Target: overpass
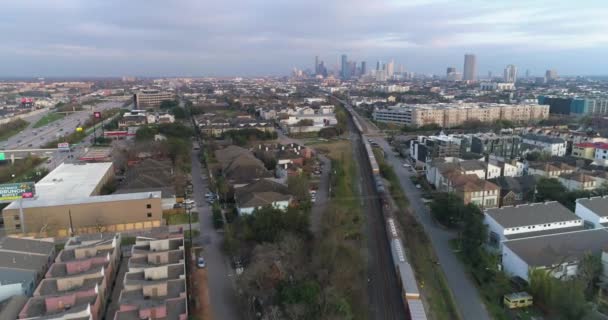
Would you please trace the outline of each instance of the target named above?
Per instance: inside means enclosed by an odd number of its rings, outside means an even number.
[[[61,150],[57,148],[39,148],[37,149],[18,149],[0,150],[0,160],[5,160],[10,157],[11,164],[14,164],[15,160],[24,159],[28,155],[36,155],[40,153],[47,153],[49,154]]]

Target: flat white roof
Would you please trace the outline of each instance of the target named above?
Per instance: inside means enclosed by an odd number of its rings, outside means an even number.
[[[64,203],[78,203],[87,201],[86,199],[90,197],[102,178],[112,167],[112,162],[102,162],[98,163],[70,164],[63,163],[38,182],[35,186],[36,190],[36,197],[32,199],[23,200],[23,207],[33,207],[46,206],[50,203],[57,205]],[[18,202],[14,201],[5,208],[10,209],[18,208]]]

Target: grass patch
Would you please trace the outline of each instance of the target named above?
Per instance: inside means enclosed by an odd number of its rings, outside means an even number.
[[[49,113],[41,118],[34,124],[33,128],[37,128],[42,127],[56,121],[65,117],[65,114],[58,113],[52,112],[53,113]]]
[[[26,121],[22,119],[17,119],[1,125],[0,126],[0,141],[3,141],[17,134],[27,127],[29,123]]]
[[[403,230],[404,239],[404,244],[407,249],[408,257],[415,271],[421,292],[429,306],[430,316],[431,319],[459,319],[460,316],[457,310],[455,302],[444,275],[439,265],[436,264],[437,259],[431,244],[423,228],[417,221],[410,210],[408,201],[400,186],[399,180],[393,168],[385,162],[382,151],[374,150],[377,160],[379,164],[382,176],[390,182],[389,191],[397,206],[397,212],[396,216]]]
[[[317,150],[327,155],[332,160],[331,185],[331,199],[322,219],[323,229],[315,243],[312,255],[318,270],[325,270],[318,276],[326,281],[321,282],[327,292],[333,292],[328,302],[328,308],[336,310],[333,315],[341,319],[367,319],[368,313],[367,302],[366,263],[364,255],[365,249],[365,240],[362,234],[364,220],[360,202],[360,197],[357,186],[357,176],[351,144],[347,140],[317,146]]]
[[[136,237],[132,236],[123,236],[121,239],[121,246],[123,246],[134,245],[136,241]]]
[[[188,224],[189,222],[189,215],[186,213],[179,213],[175,214],[163,214],[163,217],[166,221],[167,225],[171,225]],[[198,214],[194,213],[193,213],[191,218],[191,222],[193,223],[197,223],[198,221]]]
[[[184,239],[185,241],[189,241],[190,239],[190,230],[184,230],[183,235],[184,235]],[[200,234],[199,230],[192,230],[192,236],[193,240],[197,238]]]

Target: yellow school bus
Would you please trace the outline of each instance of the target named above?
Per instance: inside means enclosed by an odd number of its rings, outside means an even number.
[[[518,293],[513,293],[505,295],[504,296],[503,302],[506,307],[512,309],[517,308],[521,308],[531,306],[533,303],[533,297],[526,292],[516,292]]]

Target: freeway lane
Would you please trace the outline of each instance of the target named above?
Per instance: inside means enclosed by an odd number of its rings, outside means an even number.
[[[393,167],[396,174],[413,210],[416,214],[419,222],[423,225],[426,232],[430,239],[447,280],[448,284],[451,289],[463,319],[485,320],[489,320],[490,317],[472,281],[466,274],[464,267],[453,252],[449,245],[449,240],[455,238],[456,234],[438,227],[431,218],[428,207],[423,203],[421,193],[410,180],[410,177],[413,173],[402,166],[402,160],[396,157],[393,153],[392,149],[385,139],[379,138],[373,138],[382,148],[387,156],[386,159]]]

